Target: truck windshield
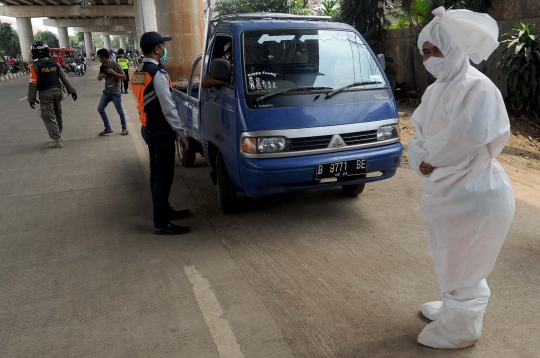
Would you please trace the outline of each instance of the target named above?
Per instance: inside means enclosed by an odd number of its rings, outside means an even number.
[[[296,87],[323,87],[336,89],[349,85],[354,82],[365,82],[369,84],[350,88],[346,90],[356,91],[387,86],[385,81],[374,58],[361,38],[351,31],[299,29],[277,30],[249,31],[244,34],[243,42],[244,70],[244,79],[248,95],[260,95]],[[290,91],[285,93],[299,93]]]

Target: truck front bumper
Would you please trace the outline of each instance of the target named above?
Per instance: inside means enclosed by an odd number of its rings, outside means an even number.
[[[305,156],[282,158],[257,159],[240,157],[240,171],[243,189],[247,195],[255,197],[287,192],[329,187],[358,184],[386,179],[393,176],[401,162],[404,147],[400,143],[365,149],[324,154]],[[352,160],[367,159],[367,178],[356,178],[345,181],[338,181],[334,179],[325,179],[321,181],[316,181],[316,166],[320,164]],[[378,176],[371,173],[381,172]]]

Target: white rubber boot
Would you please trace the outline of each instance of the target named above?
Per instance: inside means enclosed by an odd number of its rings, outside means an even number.
[[[434,321],[438,319],[442,313],[443,309],[444,310],[442,301],[432,301],[434,302],[429,302],[421,305],[421,311],[423,316],[428,319],[432,321]]]
[[[490,292],[485,279],[473,286],[455,290],[444,294],[443,299],[444,304],[439,316],[435,321],[427,325],[417,338],[420,344],[434,348],[447,349],[455,349],[464,348],[475,344],[479,339],[481,335],[483,318],[490,294]]]

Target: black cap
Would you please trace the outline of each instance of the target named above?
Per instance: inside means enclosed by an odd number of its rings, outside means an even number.
[[[158,32],[153,31],[151,32],[147,32],[142,35],[140,42],[140,46],[141,48],[145,48],[155,46],[165,42],[173,39],[170,37],[165,37],[161,36]]]

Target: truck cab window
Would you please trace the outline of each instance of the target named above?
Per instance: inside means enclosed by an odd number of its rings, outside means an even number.
[[[230,88],[234,88],[233,55],[232,37],[228,36],[216,36],[214,44],[211,54],[209,64],[214,59],[220,58],[228,60],[230,64],[230,81],[226,84],[222,83],[221,81],[217,81],[211,77],[210,66],[208,69],[205,78],[204,77],[200,85],[205,88],[210,88],[214,87],[220,91],[220,87]]]

